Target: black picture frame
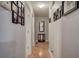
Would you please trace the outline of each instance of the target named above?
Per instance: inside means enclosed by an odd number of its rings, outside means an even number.
[[[67,15],[74,11],[78,8],[78,2],[76,1],[64,1],[62,2],[64,7],[64,8],[63,12],[64,10],[64,15]],[[73,6],[70,5],[73,4]],[[69,6],[70,6],[70,7],[69,8]]]
[[[24,8],[25,8],[22,2],[20,1],[11,1],[11,5],[12,17],[12,23],[24,25],[25,23],[24,16],[25,18],[24,10],[25,12]]]
[[[25,25],[25,23],[23,22],[25,22],[24,18],[22,18],[21,23],[21,25]]]
[[[51,23],[51,18],[49,18],[49,23]]]
[[[57,17],[58,20],[60,17],[59,7],[56,11]]]
[[[63,8],[64,9],[63,1],[62,4],[53,14],[53,17],[54,21],[55,21],[59,19],[63,16],[64,12]]]
[[[19,16],[18,14],[19,20],[19,24],[24,25],[25,23],[25,18],[24,20],[25,14],[24,13],[25,9],[24,11],[24,6],[22,2],[20,1],[17,3],[20,4],[19,9]]]
[[[56,20],[60,19],[63,15],[63,11],[62,7],[63,9],[62,5],[56,10],[55,14],[56,12]]]
[[[63,15],[63,9],[62,4],[59,9],[60,15],[60,19]]]
[[[43,21],[40,21],[39,23],[39,32],[44,32],[45,30],[45,22]],[[41,22],[43,23],[43,27],[42,25],[43,30],[40,30],[41,29],[40,24],[41,26]]]
[[[57,20],[60,19],[61,17],[65,16],[78,9],[79,8],[79,1],[62,1],[62,5],[53,13],[53,18],[55,22]],[[67,4],[67,2],[72,2],[72,3],[75,3],[73,4],[74,6],[71,6],[72,8],[69,9],[67,10],[66,10],[66,7],[65,4]],[[69,5],[66,5],[69,6]],[[65,3],[66,2],[66,3]],[[70,3],[69,3],[70,4]]]
[[[13,11],[12,12],[12,23],[13,23],[17,24],[18,22],[17,14]]]
[[[22,17],[24,17],[24,6],[22,4]]]
[[[55,22],[57,19],[57,15],[55,11],[53,14],[53,18]]]
[[[12,17],[12,23],[13,23],[17,24],[18,22],[18,4],[16,0],[16,4],[14,1],[11,1],[11,5]]]

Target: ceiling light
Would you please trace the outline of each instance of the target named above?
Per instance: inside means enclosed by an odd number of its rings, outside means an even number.
[[[46,5],[42,4],[38,6],[40,7],[41,8],[42,8]]]

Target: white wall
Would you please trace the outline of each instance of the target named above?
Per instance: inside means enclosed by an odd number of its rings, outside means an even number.
[[[49,23],[49,31],[48,34],[49,36],[48,36],[48,41],[49,41],[49,49],[50,51],[53,51],[53,47],[54,47],[53,45],[54,45],[53,34],[52,32],[53,32],[53,26],[52,26],[52,23]],[[51,32],[52,31],[52,32]]]
[[[1,7],[0,8],[0,57],[7,57],[5,58],[10,57],[25,57],[25,27],[18,24],[18,25],[12,23],[12,17],[11,19],[12,15],[11,17],[11,11],[7,11],[7,10]]]
[[[62,23],[61,22],[62,19],[59,19],[61,20],[56,20],[58,21],[54,22],[53,26],[54,24],[53,30],[54,28],[54,33],[53,31],[54,35],[54,48],[53,46],[54,50],[54,57],[59,58],[61,57],[61,52],[62,54],[61,49],[62,49],[61,44],[62,43],[61,34],[62,33],[61,28]]]
[[[34,15],[33,10],[31,4],[31,2],[26,2],[25,11],[25,16],[26,28],[26,57],[31,54],[32,50],[32,46],[34,46],[35,42],[34,44],[35,40],[34,42],[35,39],[34,36],[35,38],[34,33],[35,33],[34,30]]]
[[[79,30],[78,32],[79,26],[78,27],[79,21],[79,19],[78,21],[79,17],[79,9],[71,13],[66,16],[64,16],[60,19],[54,22],[51,23],[53,24],[48,25],[53,28],[53,32],[51,29],[51,31],[49,31],[54,33],[53,36],[53,38],[49,36],[51,38],[54,40],[54,45],[52,45],[54,53],[54,57],[56,58],[59,57],[57,58],[61,57],[65,57],[68,58],[69,57],[74,58],[72,57],[76,58],[74,57],[79,57],[79,51],[78,53],[79,48],[78,44],[79,46],[79,39],[78,41],[79,37],[78,34],[79,36]],[[50,13],[54,14],[53,13],[61,4],[61,2],[56,2],[54,6],[52,8],[52,12]],[[52,33],[48,33],[51,35]],[[51,19],[53,17],[52,15]]]
[[[55,23],[53,20],[53,13],[56,11],[57,7],[58,9],[61,4],[61,2],[60,1],[56,1],[53,7],[52,7],[50,3],[49,8],[49,18],[51,18],[51,23],[49,23],[49,50],[52,51],[53,50],[54,55],[52,56],[57,57],[61,57],[61,19],[56,21]]]
[[[25,26],[21,26],[20,24],[13,24],[12,21],[12,17],[11,19],[12,15],[10,9],[9,11],[1,7],[0,8],[0,57],[16,57],[20,58],[21,57],[25,57],[29,54],[31,53],[32,45],[34,45],[34,16],[32,7],[30,2],[28,2],[28,4],[25,2],[24,1],[25,5]]]
[[[38,34],[40,33],[44,33],[45,35],[45,40],[48,41],[48,17],[35,17],[35,40],[38,40]],[[45,23],[45,32],[39,32],[39,23],[40,21],[44,21]]]
[[[53,20],[52,17],[53,19],[52,14],[52,2],[50,2],[49,5],[49,18],[51,18],[51,23],[49,23],[48,28],[49,26],[48,30],[48,34],[49,46],[49,51],[53,51],[54,44],[53,33],[53,22],[52,24]]]
[[[62,32],[62,37],[63,41],[62,48],[63,49],[62,52],[62,57],[71,58],[79,58],[79,25],[78,27],[79,23],[79,9],[75,11],[70,14],[68,14],[68,15],[63,17],[62,24],[63,22],[62,27],[63,25]]]

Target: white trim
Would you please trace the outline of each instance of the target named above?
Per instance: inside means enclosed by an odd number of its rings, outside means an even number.
[[[52,54],[50,49],[48,49],[48,51],[50,55],[51,58],[54,58],[53,54]]]

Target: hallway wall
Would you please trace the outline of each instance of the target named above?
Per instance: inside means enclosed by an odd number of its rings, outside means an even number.
[[[38,40],[38,33],[44,33],[45,34],[45,38],[47,39],[44,40],[48,41],[48,17],[35,17],[35,40]],[[45,32],[39,32],[39,23],[40,21],[44,21],[45,23]]]
[[[72,57],[77,58],[79,57],[79,51],[78,53],[79,48],[78,44],[79,46],[79,39],[78,41],[79,37],[78,34],[79,36],[79,30],[78,32],[79,26],[78,27],[79,23],[79,19],[78,21],[79,17],[79,9],[77,10],[75,10],[75,11],[71,13],[66,16],[64,16],[60,19],[54,22],[52,21],[51,23],[53,23],[49,26],[53,28],[53,36],[55,36],[51,39],[54,40],[54,45],[52,45],[54,53],[54,57],[57,57],[55,58],[59,57],[58,58],[61,57],[69,58],[71,58],[69,57],[74,58]],[[53,18],[53,15],[52,15],[54,11],[61,5],[61,2],[57,2],[59,1],[55,2],[54,6],[52,7],[51,12],[52,14],[50,14],[52,19],[53,20],[52,16]],[[51,31],[52,33],[52,30]]]
[[[49,46],[49,51],[53,51],[54,47],[54,41],[53,36],[54,38],[53,31],[53,25],[52,21],[53,23],[52,17],[53,19],[52,15],[53,17],[52,12],[52,2],[50,2],[49,5],[49,18],[51,18],[51,23],[50,21],[48,28],[49,26],[48,30],[48,34]]]
[[[69,58],[79,58],[79,25],[78,27],[79,23],[79,9],[75,11],[68,15],[63,17],[62,20],[62,38],[63,40],[62,43],[63,41],[62,46],[62,57]]]
[[[26,25],[22,26],[19,24],[13,24],[12,21],[12,14],[10,9],[8,10],[9,9],[5,9],[0,6],[0,57],[12,57],[10,58],[15,57],[21,58],[19,57],[23,58],[21,57],[26,57],[30,54],[31,54],[32,45],[33,47],[34,45],[35,40],[34,42],[35,39],[34,32],[35,34],[34,29],[34,15],[33,10],[31,4],[31,2],[23,2],[25,6],[25,24]],[[11,3],[10,5],[7,7],[11,7]]]
[[[49,50],[52,51],[53,49],[54,57],[61,57],[61,40],[62,42],[61,37],[61,19],[55,22],[53,20],[53,13],[56,11],[57,7],[58,9],[61,4],[61,2],[60,1],[56,1],[54,5],[52,7],[52,3],[50,3],[49,7],[50,5],[49,10],[49,18],[51,18],[51,23],[49,23]]]
[[[1,57],[6,58],[7,58],[11,57],[9,58],[14,57],[25,57],[25,26],[21,26],[20,24],[14,24],[13,25],[12,20],[11,16],[12,18],[11,11],[9,11],[5,9],[0,6],[0,57],[3,58]]]
[[[21,26],[20,24],[13,24],[12,22],[12,18],[11,7],[10,9],[11,5],[12,4],[8,5],[7,3],[6,7],[10,8],[8,9],[3,9],[5,8],[1,7],[1,4],[4,2],[0,2],[0,57],[19,57],[17,58],[23,57],[27,57],[27,54],[28,56],[31,52],[32,46],[34,46],[35,42],[34,39],[35,41],[35,36],[34,32],[35,34],[34,29],[34,15],[33,10],[31,4],[31,2],[23,2],[25,6],[25,26]],[[4,3],[6,3],[5,1]]]
[[[25,23],[26,31],[26,45],[25,50],[26,48],[26,55],[25,53],[26,57],[31,54],[32,50],[32,46],[36,45],[35,44],[35,38],[34,25],[35,23],[33,22],[35,22],[33,9],[31,3],[32,2],[26,2],[25,11],[25,19],[26,25]]]

